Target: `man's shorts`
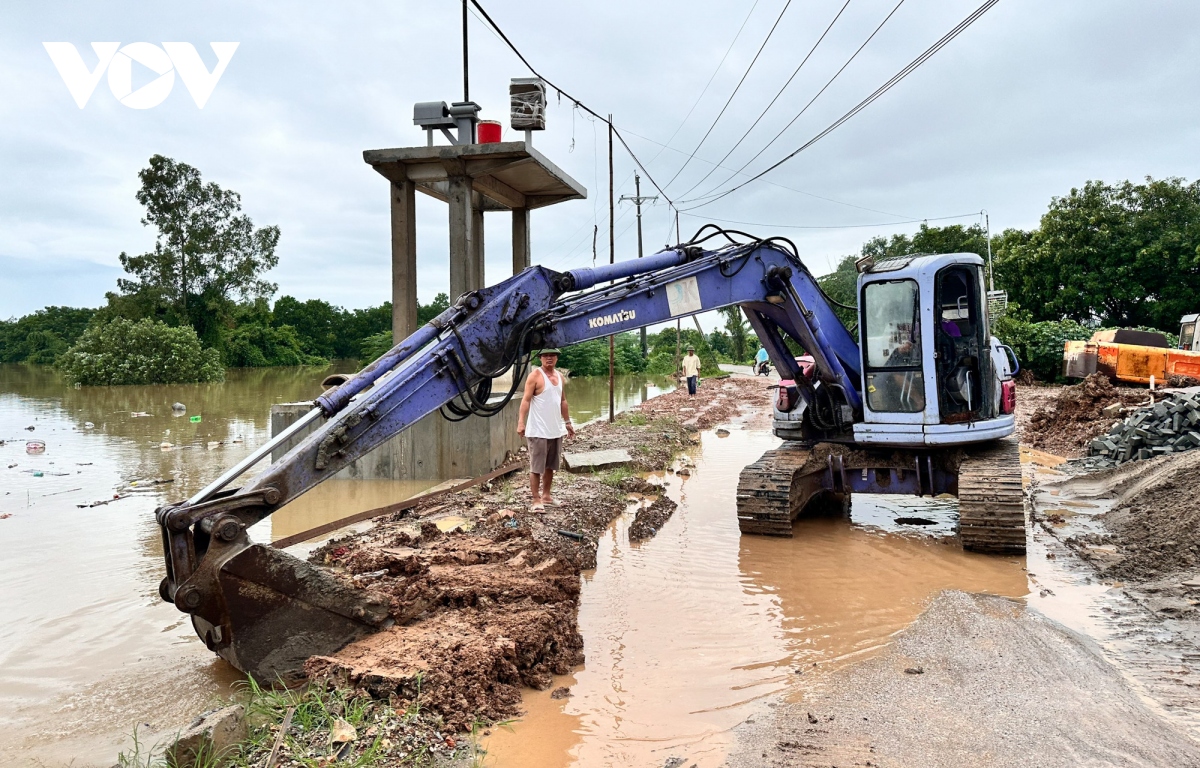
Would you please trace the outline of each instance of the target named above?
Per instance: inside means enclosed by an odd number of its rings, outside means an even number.
[[[528,452],[530,461],[530,473],[542,475],[548,467],[551,471],[556,471],[559,467],[561,455],[562,438],[549,438],[527,437]]]

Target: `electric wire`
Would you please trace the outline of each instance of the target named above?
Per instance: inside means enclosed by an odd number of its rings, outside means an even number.
[[[740,167],[735,174],[742,171],[775,143],[826,91],[850,65],[896,13],[906,0],[900,0],[882,21],[824,85],[786,125],[764,146]],[[704,195],[700,195],[697,199],[702,199],[712,194],[715,189],[728,182],[733,176],[733,174],[717,184],[714,188]]]
[[[680,175],[703,145],[717,125],[753,69],[761,54],[775,32],[791,4],[791,0],[787,0],[774,23],[740,79],[730,95],[696,147],[682,165],[665,185],[670,186]]]
[[[815,136],[783,158],[757,174],[733,187],[687,209],[692,210],[708,205],[737,191],[782,165],[810,147],[848,121],[883,95],[931,58],[997,4],[1000,0],[988,0],[936,42],[867,97]]]
[[[852,0],[846,0],[833,19],[825,29],[803,59],[776,94],[744,133],[717,163],[702,178],[681,194],[681,197],[688,195],[711,176],[745,140],[782,95],[800,71],[809,60],[841,17]]]
[[[681,211],[681,215],[716,222],[746,226],[785,229],[824,230],[854,229],[897,226],[907,224],[978,217],[980,213],[976,212],[966,214],[936,217],[915,218],[903,221],[845,225],[799,225],[753,222],[724,219],[688,213],[687,211]]]
[[[471,4],[475,7],[522,63],[537,77],[593,116],[611,125],[610,121],[603,115],[597,112],[540,73],[528,60],[508,37],[477,0],[470,0]],[[629,146],[620,132],[614,125],[613,130],[615,135],[651,184],[673,207],[674,203],[650,172]]]

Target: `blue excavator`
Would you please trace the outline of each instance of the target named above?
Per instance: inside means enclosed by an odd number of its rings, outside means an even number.
[[[857,308],[841,306],[827,296],[787,239],[753,237],[707,224],[690,241],[645,258],[561,273],[536,265],[496,285],[460,295],[454,305],[349,379],[319,396],[308,413],[190,499],[157,509],[166,565],[160,596],[189,615],[206,646],[260,681],[294,675],[310,655],[330,653],[390,623],[387,606],[341,584],[330,573],[246,536],[249,528],[430,413],[455,419],[498,414],[521,388],[532,356],[540,348],[561,347],[728,306],[740,306],[781,377],[773,403],[774,433],[784,441],[741,472],[737,492],[737,516],[742,533],[788,536],[801,513],[847,507],[854,493],[958,496],[958,533],[964,548],[999,554],[1024,554],[1025,514],[1014,422],[1016,355],[990,335],[982,258],[965,253],[858,261]],[[241,488],[230,485],[275,449],[320,421],[312,433]],[[492,392],[492,382],[511,372],[508,391]],[[844,324],[838,312],[857,321]]]

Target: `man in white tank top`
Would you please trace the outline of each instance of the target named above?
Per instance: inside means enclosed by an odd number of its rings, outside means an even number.
[[[530,483],[533,511],[543,510],[545,505],[559,506],[551,494],[553,474],[560,462],[563,434],[574,437],[574,430],[569,415],[567,400],[563,391],[564,387],[563,375],[555,369],[560,350],[551,347],[540,352],[541,366],[532,370],[527,379],[519,412],[517,432],[526,438],[530,463]]]

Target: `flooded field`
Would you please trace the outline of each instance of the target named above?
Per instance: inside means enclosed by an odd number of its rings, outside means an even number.
[[[203,648],[183,615],[156,596],[162,569],[159,533],[152,514],[155,506],[197,491],[268,438],[270,404],[308,400],[319,394],[322,377],[354,368],[339,364],[328,368],[230,370],[225,384],[148,387],[70,388],[49,368],[0,364],[0,517],[0,597],[0,759],[2,765],[110,766],[136,724],[150,741],[186,722],[227,692],[239,674]],[[330,481],[251,530],[257,541],[276,539],[349,514],[407,498],[434,483]],[[580,379],[571,383],[570,399],[579,421],[607,413],[607,383]],[[617,409],[628,408],[670,384],[637,377],[618,377]],[[29,440],[45,441],[45,453],[26,453]],[[187,406],[184,412],[171,411],[176,401]]]
[[[951,536],[954,501],[858,496],[851,511],[852,520],[813,520],[797,523],[795,538],[740,537],[734,512],[736,479],[744,464],[779,442],[763,432],[734,428],[726,438],[707,432],[695,456],[696,470],[688,477],[669,476],[670,494],[681,506],[654,539],[639,546],[630,545],[625,532],[632,515],[619,518],[600,545],[597,570],[584,583],[580,620],[587,656],[586,666],[553,686],[570,686],[571,698],[554,700],[549,692],[526,692],[527,716],[509,728],[496,728],[487,743],[487,766],[545,768],[568,766],[662,766],[671,757],[688,757],[684,765],[717,766],[725,759],[734,726],[755,714],[773,693],[800,697],[828,671],[882,648],[894,633],[911,623],[937,591],[952,588],[1021,598],[1028,590],[1023,558],[1000,558],[964,553]],[[911,517],[917,503],[934,526],[907,526],[894,523],[896,517]]]

